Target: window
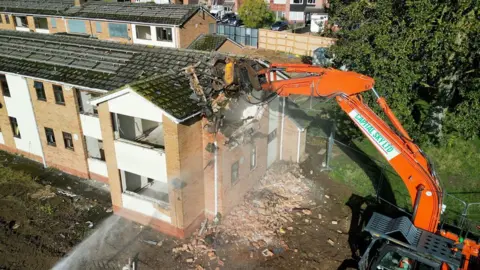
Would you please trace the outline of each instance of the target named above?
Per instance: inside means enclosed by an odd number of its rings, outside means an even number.
[[[68,20],[68,26],[69,32],[74,33],[87,33],[86,26],[85,22],[80,20]]]
[[[157,40],[160,41],[172,41],[172,29],[170,28],[158,27],[156,28],[157,36]]]
[[[34,87],[36,91],[38,101],[39,100],[46,101],[46,97],[44,89],[44,86],[42,82],[37,82],[36,80],[34,83]]]
[[[5,22],[6,24],[10,24],[10,19],[9,15],[5,14]]]
[[[292,21],[304,21],[304,12],[290,12],[289,15],[289,20]]]
[[[61,132],[63,133],[63,137],[64,143],[65,148],[73,151],[74,150],[73,139],[72,141],[72,136],[71,134],[66,132]]]
[[[28,27],[28,23],[26,17],[24,16],[14,16],[15,24],[16,27]]]
[[[0,14],[0,24],[3,24],[3,16],[4,15]],[[7,16],[6,14],[5,16]]]
[[[98,33],[102,33],[102,27],[101,22],[96,22],[95,24],[96,28],[96,32]]]
[[[100,159],[104,161],[106,160],[105,157],[105,152],[103,142],[102,140],[98,140],[98,144],[100,155]]]
[[[308,5],[313,4],[311,5],[315,4],[316,0],[307,0],[307,4],[310,4]]]
[[[152,40],[151,31],[151,30],[150,26],[137,26],[139,25],[135,26],[136,32],[136,38],[139,39],[148,40]]]
[[[231,167],[231,183],[233,184],[237,182],[239,177],[239,163],[238,161],[234,163],[233,163]]]
[[[268,134],[267,141],[269,143],[275,139],[277,135],[277,129],[274,130]]]
[[[256,168],[257,160],[256,146],[254,145],[252,145],[250,153],[250,170],[252,170]]]
[[[294,4],[303,4],[303,0],[290,0],[291,2],[289,3]]]
[[[13,136],[17,138],[21,138],[21,136],[18,124],[17,119],[13,117],[9,117],[11,127],[13,132]]]
[[[35,17],[34,20],[36,30],[37,29],[41,29],[48,30],[48,23],[47,18],[39,18]]]
[[[51,18],[50,21],[51,26],[52,28],[56,28],[57,27],[56,20],[55,18]]]
[[[109,29],[109,33],[110,37],[117,37],[128,38],[128,29],[126,24],[122,24],[110,23],[108,25]]]
[[[62,86],[57,85],[53,85],[53,90],[56,103],[57,104],[64,105],[65,103],[63,92]]]
[[[45,126],[45,132],[46,136],[47,144],[52,146],[56,146],[55,136],[54,133],[53,129],[50,128],[46,128]]]
[[[9,97],[11,96],[10,93],[7,81],[6,82],[6,77],[4,75],[0,75],[0,85],[2,90],[3,96]]]

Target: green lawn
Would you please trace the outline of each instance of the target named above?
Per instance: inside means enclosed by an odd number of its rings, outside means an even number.
[[[408,193],[401,179],[369,141],[365,139],[354,141],[354,147],[341,146],[341,144],[336,145],[331,163],[333,170],[329,173],[332,179],[345,183],[353,189],[356,194],[364,196],[375,194],[375,188],[379,188],[381,195],[388,196],[390,186],[397,205],[405,209],[411,210],[411,205]],[[445,197],[444,202],[447,206],[448,219],[460,213],[463,208],[461,202],[451,196],[455,197],[468,203],[480,202],[480,139],[471,141],[457,140],[452,142],[446,147],[427,147],[423,149],[432,160],[439,176],[444,191],[451,195]],[[480,205],[472,205],[469,209],[469,218],[480,222]],[[382,175],[386,176],[383,181],[388,181],[389,185],[378,186]]]

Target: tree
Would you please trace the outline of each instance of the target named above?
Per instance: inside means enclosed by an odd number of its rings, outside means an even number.
[[[465,138],[471,138],[479,135],[480,125],[480,98],[479,69],[480,57],[479,53],[480,25],[477,20],[480,5],[474,0],[445,1],[423,0],[414,1],[404,0],[382,0],[372,1],[332,0],[330,4],[331,20],[337,22],[342,29],[336,34],[338,41],[331,49],[335,56],[338,65],[346,64],[349,68],[375,78],[377,90],[387,97],[392,108],[413,137],[428,142],[441,142],[445,135],[453,135]]]
[[[265,25],[273,23],[274,17],[273,13],[269,10],[267,5],[264,0],[246,0],[240,8],[238,12],[242,20],[246,27],[255,28],[259,28]]]

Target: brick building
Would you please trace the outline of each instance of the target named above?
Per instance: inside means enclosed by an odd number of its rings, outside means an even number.
[[[302,153],[289,151],[281,152],[281,141],[285,145],[302,140],[299,133],[289,133],[287,128],[297,124],[290,121],[278,98],[260,107],[241,101],[235,102],[225,118],[221,132],[214,136],[205,129],[206,120],[201,117],[198,104],[189,98],[192,93],[188,80],[181,70],[190,64],[202,63],[196,67],[203,83],[208,77],[208,64],[212,53],[191,50],[122,44],[83,37],[0,30],[0,149],[21,155],[77,176],[109,183],[114,213],[150,226],[163,232],[180,237],[187,235],[205,218],[228,212],[283,153],[288,158]],[[217,145],[218,151],[212,151],[212,145]]]
[[[312,14],[325,14],[325,7],[328,7],[328,0],[269,0],[269,5],[270,9],[275,13],[277,19],[285,18],[287,20],[291,22],[310,22]]]
[[[128,3],[86,2],[75,0],[0,0],[0,29],[41,33],[45,34],[66,33],[76,35],[84,35],[99,39],[131,44],[138,44],[177,48],[185,48],[196,38],[200,35],[209,33],[209,29],[215,26],[216,20],[209,12],[198,6],[173,5],[160,5],[153,3]]]

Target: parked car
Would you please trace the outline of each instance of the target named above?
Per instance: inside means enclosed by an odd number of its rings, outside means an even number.
[[[243,25],[243,21],[237,16],[236,16],[233,18],[229,19],[228,24],[231,26],[239,26]]]
[[[232,19],[236,18],[236,14],[234,13],[227,13],[225,14],[221,17],[220,22],[225,24],[229,24],[230,19]]]
[[[288,28],[288,22],[284,21],[279,21],[275,22],[271,27],[271,30],[276,31],[280,31],[287,30]]]

